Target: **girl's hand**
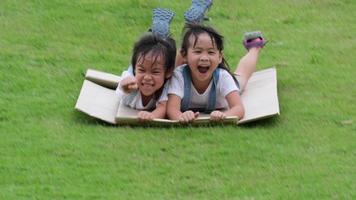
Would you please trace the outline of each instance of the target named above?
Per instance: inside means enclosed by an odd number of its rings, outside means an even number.
[[[225,113],[216,110],[216,111],[211,112],[210,116],[210,120],[213,121],[219,121],[223,120],[226,116]]]
[[[122,89],[125,93],[130,93],[138,89],[138,84],[137,86],[136,78],[133,76],[129,76],[125,78],[120,81],[120,85]]]
[[[187,111],[183,113],[179,116],[179,121],[183,123],[188,123],[193,121],[199,116],[199,112],[195,112],[194,114],[194,112],[189,110],[190,111]]]
[[[152,121],[154,119],[154,115],[150,112],[146,111],[141,111],[138,113],[138,117],[139,121]]]

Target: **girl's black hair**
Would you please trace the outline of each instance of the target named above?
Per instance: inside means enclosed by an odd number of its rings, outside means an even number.
[[[165,72],[169,72],[173,71],[175,65],[176,51],[176,44],[174,39],[170,37],[164,38],[162,38],[151,32],[149,32],[141,37],[135,44],[133,50],[132,59],[131,57],[131,62],[133,69],[134,73],[135,71],[135,67],[137,63],[138,59],[144,59],[146,55],[150,53],[152,57],[156,59],[160,56],[165,59]]]
[[[165,73],[173,72],[175,66],[176,50],[176,43],[174,39],[169,36],[165,38],[162,38],[152,32],[148,32],[141,37],[134,45],[133,52],[131,60],[131,64],[133,68],[133,72],[135,76],[135,69],[138,59],[144,59],[147,54],[150,54],[154,59],[154,63],[160,55],[165,61],[164,68],[165,66]],[[158,99],[162,91],[163,87],[155,93],[155,98]],[[167,78],[165,81],[166,82]]]
[[[224,37],[220,34],[213,28],[212,27],[199,24],[186,23],[186,24],[183,30],[183,38],[180,52],[184,57],[187,55],[188,49],[190,46],[190,37],[194,35],[194,42],[193,46],[195,46],[197,42],[199,34],[206,33],[210,36],[213,45],[216,45],[216,47],[219,51],[221,54],[224,49]],[[235,77],[231,72],[230,69],[228,62],[224,59],[226,58],[222,57],[222,61],[223,62],[219,63],[218,68],[221,68],[229,72],[235,81],[236,83],[237,81]]]

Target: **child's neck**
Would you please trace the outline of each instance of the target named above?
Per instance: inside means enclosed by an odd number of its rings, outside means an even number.
[[[146,106],[150,101],[153,97],[155,95],[148,96],[144,96],[141,92],[142,104],[144,106]]]
[[[212,78],[209,78],[211,79],[207,79],[206,81],[199,81],[192,79],[193,86],[194,86],[196,90],[199,94],[203,94],[207,89],[208,88]]]

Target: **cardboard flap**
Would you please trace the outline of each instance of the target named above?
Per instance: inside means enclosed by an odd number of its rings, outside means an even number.
[[[96,70],[90,69],[88,69],[85,76],[86,79],[92,81],[92,82],[104,87],[112,89],[116,89],[121,79],[120,76],[114,75],[109,73],[101,72]]]
[[[117,94],[116,96],[115,90],[112,90],[99,85],[85,79],[76,104],[75,109],[80,111],[91,116],[112,124],[116,124],[115,118],[118,108],[120,100]]]
[[[245,109],[245,113],[244,118],[239,121],[239,123],[244,123],[257,120],[264,118],[269,117],[276,115],[279,115],[279,105],[277,91],[277,73],[275,68],[271,68],[263,70],[254,73],[249,80],[244,91],[241,96],[243,104]]]

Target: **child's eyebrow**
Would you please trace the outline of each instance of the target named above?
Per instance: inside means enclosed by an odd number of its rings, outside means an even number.
[[[154,64],[152,67],[152,69],[164,69],[164,65],[162,64]]]
[[[205,48],[202,47],[193,47],[194,50],[201,50]],[[214,47],[209,47],[211,48],[207,48],[207,50],[212,50],[216,51],[219,50]]]
[[[143,68],[144,66],[141,64],[137,64],[137,67],[139,67]]]
[[[204,48],[200,47],[194,46],[193,49],[202,49]]]
[[[192,48],[197,49],[195,48],[203,49],[203,47],[202,47],[197,44],[197,45],[192,46]],[[211,49],[215,49],[216,48],[216,44],[215,46],[213,42],[211,45],[213,45],[209,48]]]

